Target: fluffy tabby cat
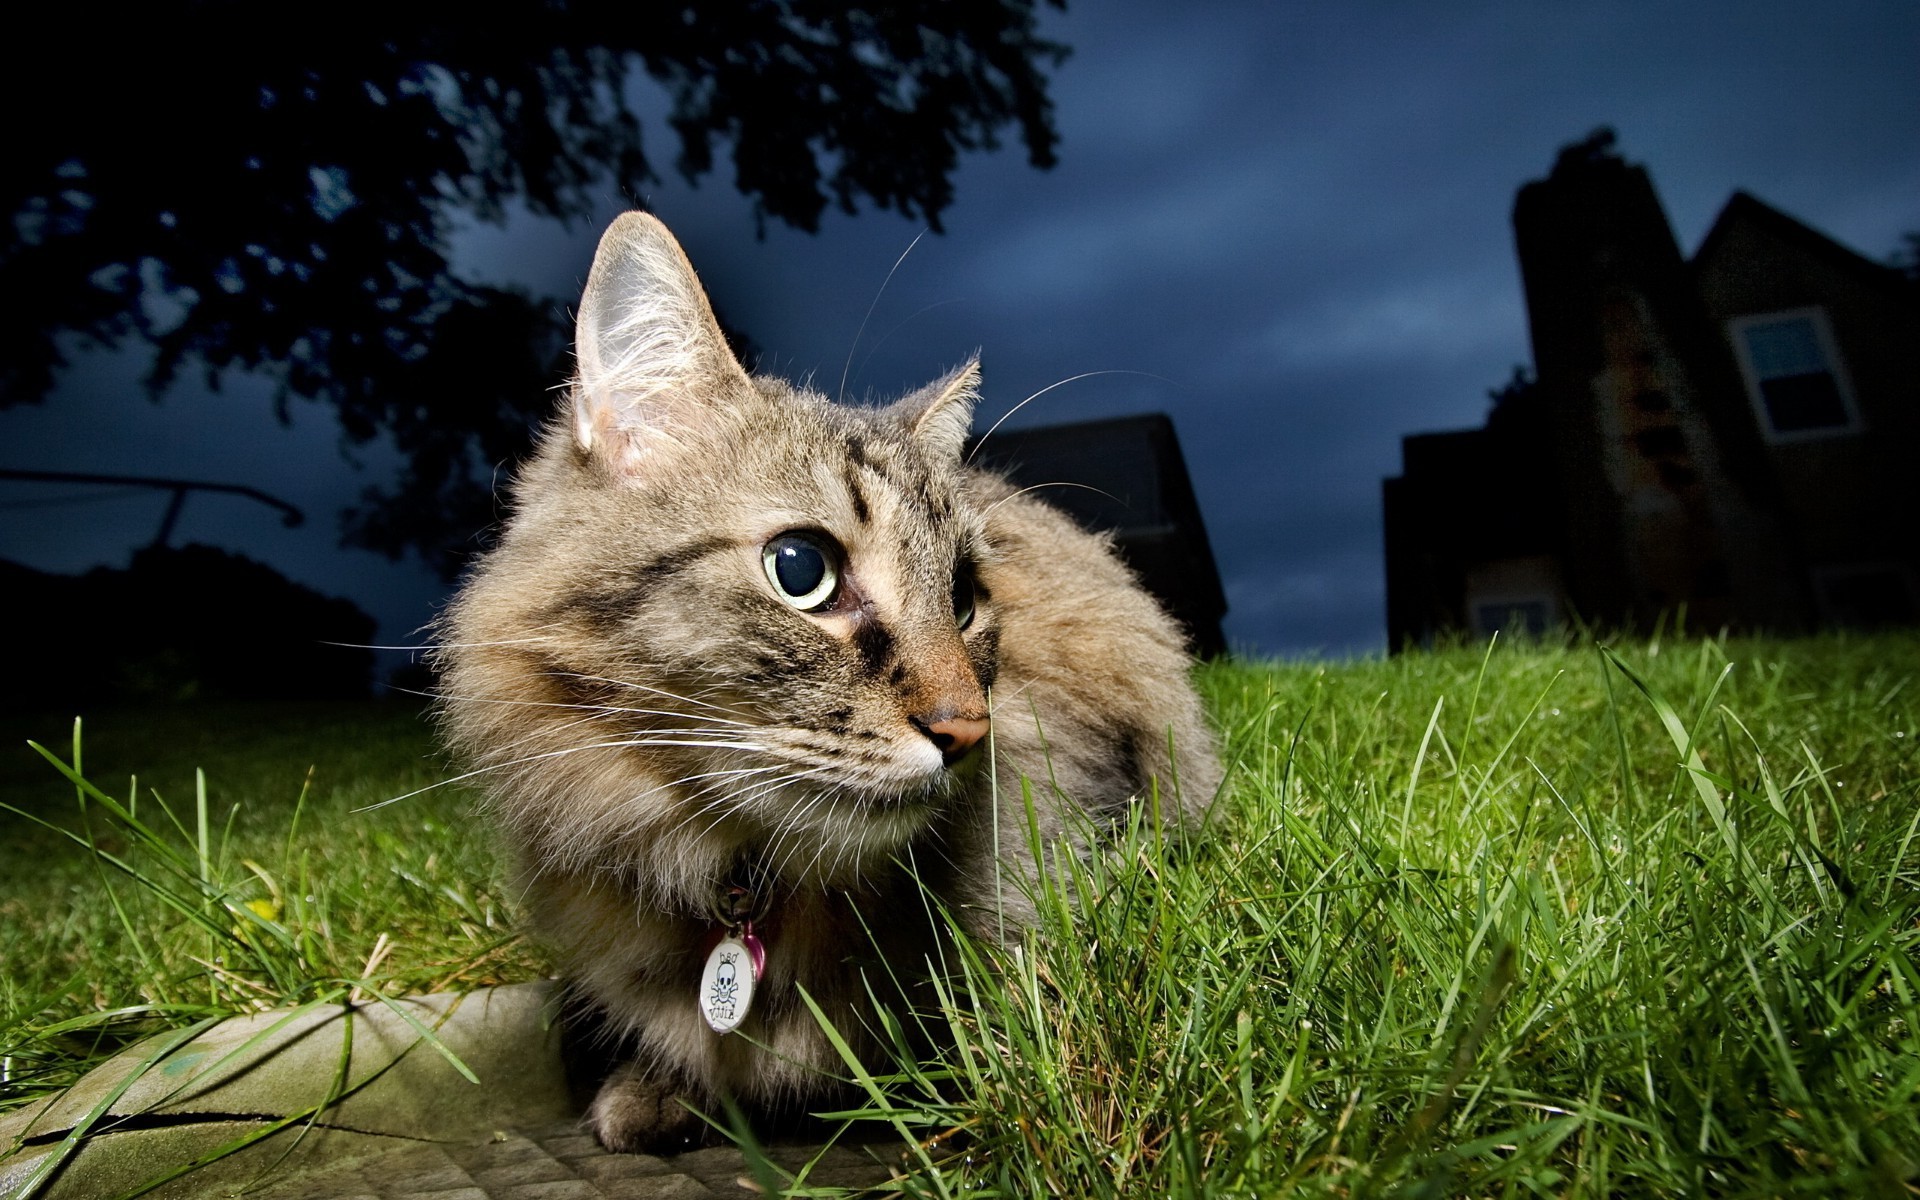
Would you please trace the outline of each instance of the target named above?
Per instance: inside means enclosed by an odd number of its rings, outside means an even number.
[[[1178,631],[1101,540],[1041,502],[961,460],[979,375],[974,363],[885,408],[849,408],[782,380],[750,376],[731,355],[691,267],[669,232],[649,215],[625,214],[603,235],[578,314],[577,380],[512,491],[512,519],[442,620],[443,729],[485,782],[491,811],[520,851],[530,910],[574,987],[623,1038],[627,1057],[600,1088],[588,1121],[610,1149],[680,1145],[702,1127],[687,1105],[709,1109],[724,1096],[761,1115],[791,1112],[822,1099],[842,1065],[798,994],[803,986],[858,1049],[868,1050],[867,984],[924,972],[936,941],[922,887],[988,937],[1032,918],[1019,882],[1036,874],[1020,780],[1030,780],[1042,842],[1079,848],[1157,790],[1163,820],[1189,822],[1210,800],[1220,775]],[[714,1033],[696,1002],[703,969],[732,903],[748,907],[766,960],[751,1007],[736,1033]]]

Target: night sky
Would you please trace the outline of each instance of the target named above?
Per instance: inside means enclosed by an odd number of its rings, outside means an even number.
[[[693,188],[667,177],[643,198],[678,234],[727,318],[765,351],[760,366],[834,392],[848,363],[848,398],[885,398],[981,351],[987,392],[978,428],[1047,384],[1091,371],[1026,406],[1017,423],[1045,423],[1160,410],[1175,418],[1227,589],[1229,642],[1246,653],[1287,656],[1379,653],[1385,645],[1379,482],[1398,470],[1402,434],[1479,424],[1490,388],[1531,359],[1508,218],[1515,189],[1548,170],[1558,147],[1606,124],[1618,129],[1621,154],[1650,168],[1684,252],[1692,253],[1730,192],[1741,187],[1872,258],[1885,259],[1920,222],[1920,8],[1907,3],[1319,5],[1087,3],[1044,22],[1075,53],[1054,78],[1061,165],[1038,173],[1014,147],[963,161],[945,235],[926,236],[879,290],[920,227],[891,213],[829,214],[817,236],[775,226],[757,241],[749,206],[722,173]],[[407,643],[445,592],[425,568],[338,546],[337,513],[394,466],[378,447],[347,455],[329,409],[295,403],[291,426],[274,419],[267,380],[232,374],[217,395],[186,385],[151,405],[138,384],[148,356],[139,349],[84,351],[46,406],[0,413],[0,466],[180,476],[256,486],[304,507],[309,522],[289,531],[268,508],[204,493],[189,500],[175,542],[202,541],[261,559],[319,590],[350,596],[380,620],[382,642]],[[0,556],[59,572],[115,563],[152,537],[166,503],[160,494],[0,483]],[[466,276],[576,299],[599,229],[522,219],[461,231],[457,261]],[[674,143],[646,96],[654,159],[670,163]],[[603,217],[631,205],[610,191]]]

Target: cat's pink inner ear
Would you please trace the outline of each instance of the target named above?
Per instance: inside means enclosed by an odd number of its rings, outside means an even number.
[[[746,377],[725,342],[703,290],[677,241],[657,219],[638,212],[621,215],[602,235],[576,319],[577,380],[573,396],[574,431],[580,448],[619,470],[638,468],[653,452],[682,443],[689,432],[703,424],[716,397]]]
[[[979,398],[980,365],[977,356],[942,378],[896,403],[893,408],[906,425],[911,436],[928,456],[937,460],[959,460],[971,427],[973,409]]]

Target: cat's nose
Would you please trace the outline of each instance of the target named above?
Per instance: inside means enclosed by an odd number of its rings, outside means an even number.
[[[956,762],[985,737],[989,727],[989,719],[982,717],[953,716],[930,721],[916,716],[908,718],[941,752],[944,762],[950,766]]]

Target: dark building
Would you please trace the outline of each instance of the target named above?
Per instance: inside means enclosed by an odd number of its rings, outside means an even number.
[[[1522,187],[1512,213],[1536,371],[1501,391],[1485,428],[1403,438],[1403,474],[1384,483],[1390,646],[1423,643],[1442,631],[1540,630],[1577,619],[1605,628],[1645,628],[1684,609],[1690,626],[1798,632],[1825,626],[1915,622],[1920,614],[1920,290],[1897,270],[1876,264],[1744,193],[1734,194],[1692,260],[1683,259],[1646,170],[1621,160],[1607,131],[1563,150],[1548,178]]]
[[[974,463],[1000,472],[1073,517],[1086,529],[1111,535],[1117,550],[1142,582],[1183,627],[1194,652],[1208,658],[1227,652],[1220,623],[1227,606],[1213,555],[1172,422],[1163,413],[997,432],[968,446]]]

